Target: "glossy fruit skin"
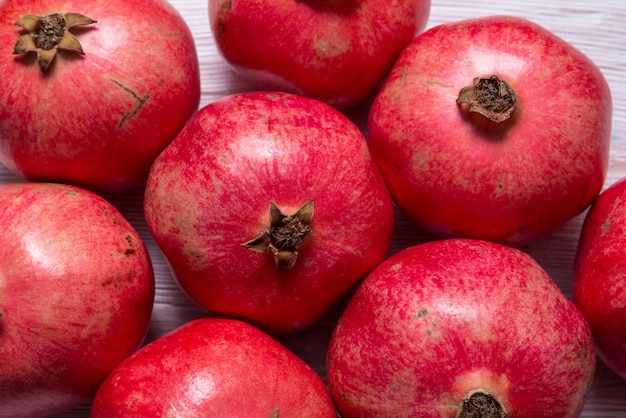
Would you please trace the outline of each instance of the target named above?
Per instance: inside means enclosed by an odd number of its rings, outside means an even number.
[[[324,103],[300,96],[276,92],[253,92],[225,97],[202,108],[154,163],[147,184],[144,206],[147,224],[168,262],[175,279],[190,298],[200,307],[216,315],[245,319],[270,332],[292,332],[302,330],[313,324],[351,287],[384,259],[390,246],[394,223],[394,208],[384,182],[371,158],[363,135],[347,117]],[[310,225],[312,231],[298,250],[297,262],[293,268],[281,273],[271,252],[264,254],[245,249],[242,244],[256,237],[269,226],[268,210],[271,200],[287,214],[291,214],[312,198],[316,210]]]
[[[191,32],[180,15],[169,3],[159,0],[116,0],[104,2],[93,0],[5,0],[0,5],[0,84],[0,161],[12,171],[31,180],[68,183],[99,191],[126,191],[144,186],[151,162],[175,136],[199,105],[200,85],[198,60]],[[38,66],[34,54],[12,55],[14,44],[24,31],[14,23],[25,14],[45,15],[54,12],[77,12],[96,20],[95,24],[71,30],[82,45],[84,56],[68,51],[60,51],[44,75]]]
[[[305,362],[268,335],[243,321],[220,318],[205,318],[192,321],[147,345],[119,366],[101,386],[93,402],[91,417],[137,416],[146,417],[181,416],[197,417],[202,416],[241,416],[268,417],[278,408],[280,417],[337,417],[336,411],[324,382]]]
[[[26,183],[0,185],[0,222],[3,232],[0,238],[0,356],[0,417],[12,418],[49,415],[88,402],[107,375],[122,361],[139,347],[147,333],[154,296],[154,280],[151,262],[141,238],[115,207],[97,195],[80,188],[58,184]]]
[[[430,13],[431,0],[403,0],[392,2],[380,0],[343,0],[330,2],[322,0],[277,0],[270,2],[259,0],[209,0],[209,20],[218,50],[229,64],[240,74],[264,90],[279,90],[299,94],[319,100],[338,108],[348,108],[363,101],[374,92],[403,48],[419,33],[423,31]]]
[[[341,317],[331,339],[327,359],[328,385],[342,417],[410,416],[431,417],[455,417],[461,400],[468,391],[486,389],[503,404],[510,416],[529,417],[577,417],[587,397],[595,369],[595,354],[590,330],[582,315],[558,288],[543,269],[528,255],[516,249],[491,242],[467,239],[446,239],[411,247],[393,255],[378,267],[363,281]]]
[[[581,232],[574,268],[573,300],[590,324],[598,354],[603,361],[618,375],[626,380],[626,305],[626,262],[624,258],[626,247],[626,179],[620,179],[605,190],[594,202],[586,216]]]
[[[611,128],[612,100],[608,85],[597,66],[571,45],[534,23],[515,17],[493,16],[439,25],[418,36],[402,53],[373,104],[369,116],[368,131],[372,154],[388,184],[394,201],[420,227],[441,237],[463,237],[489,240],[515,246],[523,246],[553,231],[586,208],[602,189],[607,171]],[[457,104],[456,99],[462,87],[471,85],[474,77],[487,77],[496,74],[508,82],[517,94],[518,104],[510,120],[497,124]]]

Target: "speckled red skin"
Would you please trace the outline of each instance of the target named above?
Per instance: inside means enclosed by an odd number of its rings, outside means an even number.
[[[153,417],[176,416],[200,417],[204,416],[227,417],[243,416],[268,418],[276,408],[281,417],[337,417],[336,411],[324,382],[304,361],[266,334],[244,322],[231,319],[205,318],[192,321],[147,345],[119,366],[101,386],[94,400],[91,411],[91,418],[103,418],[129,416]]]
[[[586,208],[601,190],[607,173],[612,111],[612,101],[608,84],[597,67],[579,51],[543,28],[520,18],[495,16],[446,24],[433,28],[419,36],[403,51],[371,108],[368,129],[372,155],[385,177],[395,202],[421,227],[442,237],[462,237],[486,239],[515,246],[522,246],[556,229]],[[471,84],[474,77],[486,77],[499,74],[517,93],[518,105],[511,119],[499,125],[455,103],[460,89]]]
[[[463,396],[470,391],[480,389],[488,391],[500,401],[511,417],[576,417],[581,411],[587,397],[595,369],[595,354],[590,330],[582,315],[560,291],[543,269],[526,254],[513,248],[490,242],[465,239],[447,239],[412,247],[392,256],[372,272],[362,283],[340,319],[331,339],[327,360],[327,370],[329,387],[342,417],[380,417],[384,416],[455,417]]]
[[[277,332],[299,331],[313,324],[351,287],[385,258],[390,245],[394,221],[393,206],[384,182],[371,158],[363,135],[347,117],[319,101],[285,93],[258,92],[225,97],[202,108],[172,143],[157,159],[151,170],[145,194],[145,211],[147,224],[180,286],[197,305],[215,314],[245,319],[268,331]],[[312,231],[298,250],[298,258],[295,267],[281,274],[275,263],[273,253],[257,253],[241,246],[269,228],[269,205],[272,200],[287,214],[291,214],[312,198],[314,202],[314,214],[310,227]]]
[[[431,0],[403,0],[392,2],[381,0],[340,0],[336,1],[316,0],[277,0],[270,2],[262,0],[209,0],[209,19],[218,50],[237,72],[265,90],[282,90],[318,99],[338,108],[345,108],[358,104],[374,92],[403,48],[425,28],[430,11]]]
[[[70,183],[100,191],[124,191],[144,186],[151,162],[175,136],[199,105],[200,89],[198,60],[191,32],[182,18],[172,6],[162,0],[114,0],[105,2],[94,0],[10,0],[0,4],[0,148],[0,161],[14,172],[31,180]],[[46,74],[42,74],[34,54],[12,55],[13,48],[19,36],[26,32],[14,23],[25,14],[45,15],[56,12],[77,12],[98,21],[93,25],[72,28],[86,55],[63,51],[58,53]]]
[[[594,202],[585,219],[582,229],[574,269],[573,300],[590,324],[599,356],[610,368],[626,380],[626,261],[624,255],[626,251],[626,179],[621,179],[603,192]]]
[[[102,198],[86,190],[64,185],[26,183],[0,186],[0,275],[0,417],[13,418],[53,414],[89,401],[107,375],[120,363],[140,346],[147,332],[154,296],[154,278],[149,256],[139,235],[114,207]]]

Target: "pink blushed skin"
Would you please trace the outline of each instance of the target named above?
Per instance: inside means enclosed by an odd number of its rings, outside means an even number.
[[[97,195],[80,188],[55,184],[25,183],[0,186],[0,222],[3,232],[0,238],[0,384],[0,417],[13,418],[49,415],[88,402],[109,373],[141,345],[148,329],[154,296],[154,277],[149,255],[139,235],[113,206]]]
[[[595,354],[590,328],[582,316],[535,260],[519,250],[491,242],[466,239],[447,239],[411,247],[392,256],[379,266],[363,281],[341,317],[330,341],[327,360],[328,385],[342,417],[420,416],[426,418],[455,418],[464,396],[478,389],[495,397],[510,417],[578,417],[588,396],[595,369]]]
[[[91,418],[122,416],[185,416],[194,417],[207,416],[226,417],[231,416],[270,417],[276,410],[279,417],[316,417],[325,418],[338,417],[325,383],[305,362],[266,334],[242,321],[218,318],[205,318],[192,321],[147,345],[117,368],[101,386],[94,400],[91,411]]]
[[[599,356],[612,370],[626,380],[626,304],[626,263],[624,256],[626,249],[626,179],[621,179],[608,188],[595,200],[586,217],[582,229],[575,261],[573,292],[573,300],[590,324]]]
[[[315,0],[277,0],[273,1],[209,0],[209,20],[218,50],[229,64],[241,75],[265,90],[281,90],[317,99],[338,108],[347,108],[362,102],[374,92],[403,48],[419,33],[423,31],[430,13],[431,0],[404,0],[391,2],[382,0],[339,0],[335,1]]]
[[[198,107],[200,96],[199,65],[193,37],[186,23],[173,6],[162,0],[116,0],[103,2],[94,0],[34,0],[30,1],[4,1],[0,6],[0,146],[0,161],[15,173],[30,180],[73,184],[101,192],[115,192],[133,190],[143,187],[152,161],[175,136]],[[85,55],[63,50],[59,51],[44,75],[39,67],[34,52],[18,55],[11,54],[18,37],[28,32],[14,23],[27,14],[42,15],[71,12],[83,14],[98,22],[90,25],[74,27],[70,30],[80,42]]]
[[[172,143],[157,159],[151,170],[145,194],[145,211],[148,227],[165,256],[179,285],[197,305],[214,314],[245,319],[270,332],[295,332],[311,326],[348,290],[385,258],[390,245],[394,222],[394,209],[384,182],[371,158],[363,135],[347,117],[324,103],[300,96],[275,92],[257,92],[225,97],[201,109]],[[294,268],[282,272],[276,265],[273,252],[260,253],[241,246],[269,228],[269,208],[272,201],[287,215],[291,215],[311,199],[314,205],[314,214],[310,226],[311,231],[299,248]]]
[[[483,239],[521,247],[555,230],[585,209],[603,188],[607,170],[611,128],[612,102],[609,86],[597,66],[572,46],[545,29],[524,19],[502,16],[490,17],[449,23],[435,27],[418,36],[402,53],[373,103],[369,116],[368,131],[371,152],[383,175],[398,206],[419,226],[438,236]],[[501,76],[512,88],[517,96],[517,105],[510,118],[499,124],[469,110],[466,104],[457,104],[456,100],[461,89],[472,84],[475,77]]]

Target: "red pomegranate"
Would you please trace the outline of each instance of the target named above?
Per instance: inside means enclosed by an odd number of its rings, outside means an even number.
[[[342,109],[358,104],[374,92],[403,48],[425,27],[430,12],[431,0],[403,0],[391,2],[383,0],[340,0],[336,1],[316,0],[274,0],[270,2],[262,0],[208,0],[210,26],[219,51],[230,65],[240,74],[265,90],[281,90],[317,99]]]
[[[55,184],[25,183],[0,185],[0,296],[0,418],[14,418],[50,415],[88,402],[107,375],[141,345],[148,329],[154,296],[154,279],[149,255],[140,236],[113,206],[98,195],[76,187]]]
[[[337,417],[336,411],[324,382],[305,362],[269,336],[245,322],[229,319],[204,318],[192,321],[147,345],[117,368],[101,386],[94,400],[91,411],[91,418],[128,417],[132,416],[151,417],[177,416],[200,417],[259,417],[266,418],[313,417],[326,418]]]
[[[31,180],[70,183],[101,191],[124,191],[143,186],[152,162],[178,132],[199,104],[200,86],[198,60],[191,32],[178,12],[165,0],[7,0],[0,3],[0,127],[0,161],[15,173]]]
[[[273,92],[253,92],[225,97],[206,106],[193,117],[179,135],[156,160],[150,172],[145,195],[145,213],[148,226],[182,289],[199,306],[217,315],[245,319],[270,332],[290,332],[304,329],[313,324],[353,285],[385,258],[390,245],[394,221],[393,206],[384,182],[371,158],[362,133],[346,116],[322,102],[292,94]]]
[[[616,373],[626,380],[626,305],[626,261],[624,257],[626,250],[626,179],[621,179],[605,190],[594,202],[586,217],[582,229],[575,261],[573,292],[573,300],[590,324],[599,357]]]
[[[579,51],[549,31],[527,20],[514,17],[493,16],[439,25],[418,36],[401,54],[371,108],[368,129],[372,155],[380,169],[398,206],[421,227],[440,236],[478,238],[518,246],[524,245],[556,229],[586,208],[602,189],[607,171],[612,112],[612,102],[608,84],[596,65]]]
[[[595,354],[589,326],[581,314],[559,289],[537,262],[519,250],[491,242],[466,239],[447,239],[410,247],[392,256],[374,270],[361,284],[342,315],[331,339],[327,359],[328,384],[339,411],[344,418],[357,417],[417,416],[425,418],[514,417],[578,417],[588,396],[595,369]]]

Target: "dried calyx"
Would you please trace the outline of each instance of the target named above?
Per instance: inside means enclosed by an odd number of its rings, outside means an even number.
[[[467,393],[463,399],[459,408],[456,418],[507,418],[508,415],[505,409],[495,396],[484,390],[478,389]]]
[[[270,249],[274,254],[275,262],[281,273],[293,268],[296,262],[298,253],[298,248],[304,241],[311,231],[309,227],[314,212],[313,201],[311,200],[302,205],[293,215],[285,215],[281,210],[274,202],[270,202],[269,215],[271,226],[254,239],[241,245],[256,252],[265,253]]]
[[[469,104],[471,112],[476,112],[486,117],[492,121],[499,123],[509,119],[516,106],[516,95],[514,91],[507,82],[497,75],[493,75],[489,77],[479,77],[474,79],[472,85],[462,88],[457,99],[458,104],[464,103]]]
[[[42,71],[46,71],[56,54],[57,50],[62,49],[73,51],[78,53],[84,55],[81,45],[75,36],[68,31],[74,26],[94,24],[96,21],[83,15],[76,13],[56,13],[44,16],[26,15],[19,19],[15,24],[26,29],[28,33],[21,36],[17,41],[14,48],[13,54],[21,54],[29,52],[36,52],[39,66]]]

